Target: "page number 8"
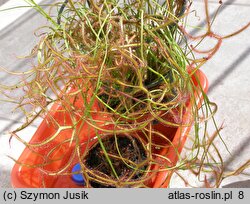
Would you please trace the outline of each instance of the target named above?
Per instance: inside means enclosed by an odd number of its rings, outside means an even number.
[[[244,192],[243,191],[239,191],[238,197],[239,199],[243,199],[244,197]]]

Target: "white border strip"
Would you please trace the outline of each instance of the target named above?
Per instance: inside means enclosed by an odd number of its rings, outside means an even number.
[[[0,31],[15,21],[30,10],[32,9],[31,7],[17,8],[9,10],[2,11],[2,10],[16,7],[23,6],[30,6],[23,0],[10,0],[1,6],[0,7]],[[38,4],[44,0],[36,0],[37,5]]]

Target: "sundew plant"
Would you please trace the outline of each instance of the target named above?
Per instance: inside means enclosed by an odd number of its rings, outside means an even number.
[[[68,0],[52,4],[49,13],[33,0],[24,0],[48,20],[48,24],[42,27],[38,43],[32,51],[31,58],[36,58],[36,64],[22,73],[3,70],[20,79],[19,83],[8,86],[1,84],[1,92],[8,101],[17,103],[16,110],[22,111],[27,120],[22,126],[11,132],[11,136],[17,138],[34,154],[39,156],[40,160],[34,164],[30,164],[11,158],[22,166],[38,169],[45,176],[72,175],[70,169],[75,162],[80,163],[81,169],[80,173],[85,177],[86,187],[154,187],[153,181],[158,172],[168,172],[168,177],[179,170],[191,170],[196,176],[208,171],[213,174],[216,181],[210,184],[204,179],[207,187],[213,186],[218,187],[225,176],[223,172],[223,162],[219,150],[214,142],[215,138],[220,137],[220,142],[224,143],[220,135],[221,127],[217,125],[213,117],[217,109],[216,104],[210,101],[203,89],[196,72],[218,51],[223,40],[238,34],[247,28],[249,24],[234,33],[224,36],[217,35],[212,29],[212,24],[215,19],[210,19],[207,0],[204,0],[206,23],[203,34],[199,36],[191,36],[186,29],[186,18],[194,11],[191,7],[193,1],[183,0],[120,0]],[[42,141],[28,142],[19,136],[19,132],[28,127],[38,118],[42,118],[52,130],[44,135]],[[178,144],[173,144],[171,134],[177,130],[193,126],[192,147],[188,151],[190,155],[184,158],[179,155]],[[205,38],[212,38],[216,40],[216,44],[207,50],[200,50],[199,46]],[[175,148],[177,162],[171,161],[167,152],[161,151],[171,147]],[[214,134],[209,136],[207,132],[207,121],[212,121],[214,125]],[[62,161],[63,165],[57,169],[50,166]],[[13,92],[18,91],[23,94],[17,98],[13,98]],[[170,132],[165,134],[158,128],[159,124]],[[236,173],[243,170],[248,164],[244,165]],[[45,180],[42,187],[49,187]],[[203,57],[195,58],[196,53]],[[41,153],[42,148],[46,149]]]

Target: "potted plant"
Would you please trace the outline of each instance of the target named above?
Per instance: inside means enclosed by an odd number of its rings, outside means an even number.
[[[172,173],[179,169],[187,168],[189,169],[198,168],[192,164],[197,162],[199,155],[192,150],[193,155],[191,159],[181,159],[180,154],[190,129],[194,125],[195,133],[194,148],[203,148],[198,138],[207,135],[199,130],[201,124],[206,124],[209,117],[213,118],[212,104],[206,95],[208,85],[206,77],[199,69],[206,61],[210,59],[219,48],[224,37],[217,36],[211,31],[210,20],[207,14],[208,31],[204,35],[196,37],[188,35],[184,26],[184,19],[189,13],[189,6],[185,0],[168,0],[161,3],[157,1],[126,1],[122,3],[114,0],[106,1],[75,1],[70,0],[52,6],[58,8],[59,12],[55,19],[32,0],[26,1],[51,22],[46,32],[40,36],[40,41],[33,52],[37,57],[37,65],[31,70],[25,73],[21,83],[17,85],[15,89],[23,89],[24,96],[17,106],[25,112],[28,121],[11,134],[27,146],[12,171],[12,182],[14,187],[78,187],[80,183],[74,182],[75,175],[80,176],[85,180],[81,183],[86,187],[167,187]],[[190,46],[186,40],[187,37],[198,40],[208,37],[216,38],[218,42],[214,48],[204,52],[198,51],[196,47]],[[28,126],[38,117],[44,119],[30,142],[24,141],[17,133]],[[207,55],[200,59],[190,58],[190,52],[197,52]],[[199,163],[202,168],[209,153],[205,151]],[[204,7],[208,10],[207,0]],[[215,125],[217,134],[220,129]],[[247,28],[246,26],[235,34]],[[78,164],[78,170],[73,169]],[[207,143],[208,148],[212,145]]]

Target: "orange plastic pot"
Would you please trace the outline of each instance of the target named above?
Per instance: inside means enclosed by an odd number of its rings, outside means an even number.
[[[66,127],[71,125],[72,123],[70,115],[66,110],[67,104],[54,104],[51,108],[49,113],[44,119],[33,136],[30,142],[33,145],[32,148],[25,148],[12,170],[11,177],[12,186],[18,188],[37,188],[45,186],[51,188],[77,188],[79,187],[71,178],[70,174],[73,167],[79,160],[74,148],[75,144],[70,139],[72,135],[72,129]],[[156,124],[154,129],[164,134],[167,132],[172,141],[172,145],[167,148],[163,148],[156,153],[168,157],[169,162],[168,166],[174,166],[178,159],[178,155],[176,151],[181,152],[191,127],[186,125],[175,128],[167,127],[161,124]],[[96,134],[103,134],[102,131],[96,129],[89,122],[83,122],[79,124],[79,132],[77,132],[82,153],[83,153],[93,145],[96,141]],[[107,115],[99,113],[98,102],[93,102],[91,114],[93,120],[98,121],[95,125],[107,130],[114,130],[114,125],[109,122],[113,120]],[[156,188],[163,187],[167,187],[172,174],[171,171],[161,171],[153,176],[148,186]],[[209,85],[206,77],[201,71],[197,70],[195,74],[192,78],[196,86],[198,86],[196,78],[206,93]],[[73,102],[79,116],[84,114],[83,99],[81,96],[75,96],[69,99]],[[183,117],[183,124],[190,122],[191,114],[191,104],[188,104],[187,108]],[[55,135],[56,132],[56,137],[55,137],[45,145],[41,147],[36,147],[37,143],[45,141],[52,135]],[[201,92],[195,94],[198,105],[201,105],[203,99]],[[48,172],[59,171],[57,170],[62,170],[63,174],[45,174]],[[161,165],[155,165],[151,167],[156,170],[163,168]],[[56,121],[62,127],[59,132],[58,127],[54,125]],[[78,91],[73,86],[70,91]],[[156,158],[160,161],[162,158]],[[53,124],[51,117],[54,121]]]
[[[167,148],[163,148],[158,154],[166,156],[169,160],[168,164],[164,163],[165,167],[167,165],[170,167],[175,166],[178,160],[178,156],[181,152],[182,150],[188,135],[192,126],[190,125],[182,125],[184,126],[179,126],[176,130],[176,131],[172,140],[172,145]],[[159,171],[155,177],[154,178],[152,187],[155,188],[163,188],[168,187],[173,171],[169,171],[165,170],[167,171]],[[199,70],[198,70],[192,75],[192,79],[193,81],[195,86],[201,86],[202,89],[204,93],[207,93],[208,89],[208,82],[207,78],[203,72]],[[182,120],[182,124],[189,124],[193,122],[192,119],[192,104],[188,101],[187,107],[183,116]],[[202,105],[203,99],[203,94],[200,90],[200,92],[196,92],[194,93],[196,101],[197,106],[199,107]],[[158,125],[157,130],[161,132],[166,133],[166,129],[164,129],[164,125]],[[160,169],[161,167],[156,165],[155,169]]]

